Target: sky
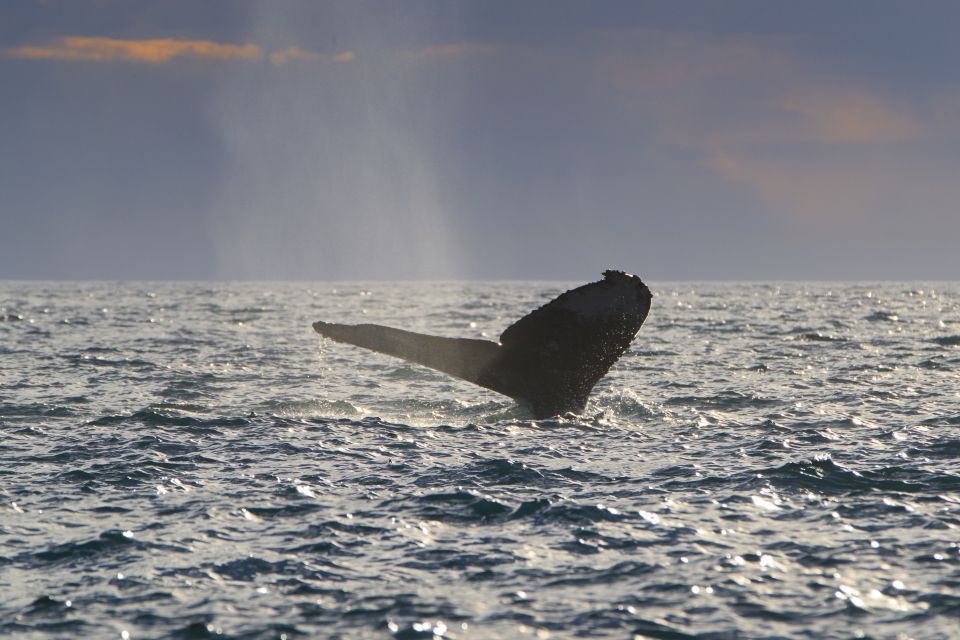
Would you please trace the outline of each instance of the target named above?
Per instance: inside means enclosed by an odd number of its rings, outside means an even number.
[[[613,267],[658,280],[960,280],[960,37],[960,2],[931,0],[862,2],[753,0],[578,1],[556,0],[261,1],[3,0],[0,11],[0,279],[223,280],[540,279],[586,281]]]

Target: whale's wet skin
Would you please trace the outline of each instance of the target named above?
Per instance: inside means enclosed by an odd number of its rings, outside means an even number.
[[[575,284],[96,284],[7,283],[0,285],[0,636],[23,638],[162,637],[296,638],[699,637],[952,637],[960,607],[960,284],[705,285],[650,283],[657,298],[639,336],[593,391],[584,416],[534,421],[507,398],[428,369],[317,337],[310,324],[318,318],[393,326],[435,335],[495,340],[506,325]]]
[[[507,327],[496,341],[473,338],[456,338],[429,335],[368,323],[350,325],[320,321],[313,324],[314,330],[325,337],[389,355],[435,369],[510,397],[529,410],[534,418],[543,419],[569,413],[584,414],[591,390],[627,350],[649,312],[652,294],[639,277],[619,271],[606,270],[602,280],[565,292]]]

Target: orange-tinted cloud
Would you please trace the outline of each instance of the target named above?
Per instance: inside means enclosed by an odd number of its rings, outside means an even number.
[[[787,152],[773,155],[763,150],[755,153],[745,150],[718,153],[707,160],[709,168],[731,183],[743,186],[753,193],[768,212],[783,221],[792,230],[818,233],[824,230],[867,233],[874,224],[884,224],[886,231],[909,233],[911,228],[940,223],[947,218],[952,219],[960,193],[960,187],[952,166],[920,151],[880,154],[867,147],[853,146],[808,156]]]
[[[792,230],[856,230],[887,215],[894,210],[903,211],[903,228],[921,212],[944,212],[959,196],[960,186],[923,153],[924,145],[935,135],[944,135],[960,110],[960,99],[953,106],[946,100],[933,110],[915,97],[899,96],[822,65],[820,59],[801,56],[789,38],[718,37],[681,33],[640,31],[598,34],[601,53],[590,59],[589,75],[605,82],[610,96],[619,109],[642,122],[654,139],[668,146],[688,149],[699,156],[705,170],[750,195],[768,213]],[[577,59],[564,59],[564,69],[577,69]]]
[[[695,135],[687,137],[687,142],[712,152],[718,149],[733,149],[747,146],[776,145],[794,145],[798,148],[819,145],[861,146],[870,144],[901,143],[921,140],[929,133],[930,125],[928,119],[890,99],[862,90],[828,88],[808,82],[805,88],[779,92],[772,92],[751,104],[742,105],[740,115],[702,128]]]
[[[798,128],[811,140],[832,143],[853,143],[884,142],[908,139],[915,136],[921,129],[919,122],[908,114],[898,111],[877,97],[862,91],[850,90],[835,91],[823,90],[813,90],[805,93],[789,96],[783,100],[782,107],[786,112],[799,116]]]
[[[707,166],[731,183],[745,186],[757,195],[771,213],[784,214],[793,222],[810,224],[826,222],[838,226],[860,222],[879,206],[886,190],[878,188],[890,179],[890,173],[882,170],[873,163],[852,163],[843,159],[832,161],[804,161],[790,157],[771,159],[758,159],[744,152],[719,152],[708,159]]]
[[[23,59],[96,62],[119,61],[158,64],[182,57],[204,58],[217,60],[258,59],[262,57],[261,49],[254,44],[240,45],[225,44],[204,40],[162,39],[148,39],[136,40],[99,37],[67,36],[55,40],[45,45],[29,45],[5,50],[7,56]]]
[[[741,185],[760,199],[771,213],[784,215],[789,222],[812,229],[844,227],[853,228],[898,202],[905,210],[942,207],[948,180],[938,184],[930,167],[919,169],[913,155],[930,133],[921,118],[892,100],[864,90],[819,86],[815,81],[801,76],[796,83],[807,86],[773,95],[750,113],[752,120],[741,119],[733,125],[719,127],[706,138],[702,149],[709,169],[732,184]]]
[[[321,61],[348,62],[354,60],[354,53],[350,51],[346,51],[335,54],[326,54],[305,50],[299,47],[292,47],[279,51],[270,54],[269,58],[272,63],[279,65],[295,60],[312,61]]]
[[[913,112],[915,105],[882,93],[830,69],[822,69],[817,60],[799,56],[791,37],[716,36],[651,30],[630,30],[598,33],[581,48],[588,51],[593,47],[603,52],[592,58],[591,76],[605,80],[614,100],[619,98],[621,106],[641,114],[669,143],[703,148],[712,153],[718,146],[778,144],[858,144],[900,142],[920,138],[927,128],[926,120]],[[566,59],[564,66],[572,69],[575,61]]]
[[[284,50],[274,52],[270,54],[269,58],[272,63],[277,64],[283,64],[292,60],[317,60],[323,57],[319,53],[308,51],[298,47],[291,47]]]

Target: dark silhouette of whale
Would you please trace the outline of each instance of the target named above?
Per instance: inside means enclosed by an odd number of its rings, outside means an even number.
[[[501,335],[499,343],[486,340],[430,336],[373,324],[348,325],[322,322],[313,323],[314,330],[326,337],[397,357],[432,368],[503,394],[531,408],[535,418],[540,419],[568,412],[581,413],[594,386],[629,347],[648,314],[652,294],[639,277],[618,271],[604,271],[604,279],[568,291],[509,326]]]

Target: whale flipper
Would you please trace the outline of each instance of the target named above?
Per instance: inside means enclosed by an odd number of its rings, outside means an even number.
[[[349,325],[321,322],[314,323],[314,329],[326,337],[408,360],[452,375],[508,396],[531,407],[536,418],[543,418],[569,411],[582,412],[593,387],[628,348],[647,315],[651,299],[650,291],[638,277],[616,271],[605,271],[603,280],[570,290],[517,321],[502,333],[499,344],[484,340],[437,337],[371,324]]]
[[[374,324],[349,325],[321,322],[315,322],[312,327],[320,334],[339,342],[343,342],[393,356],[431,368],[477,384],[482,375],[500,354],[502,348],[497,343],[485,340],[431,336]]]

